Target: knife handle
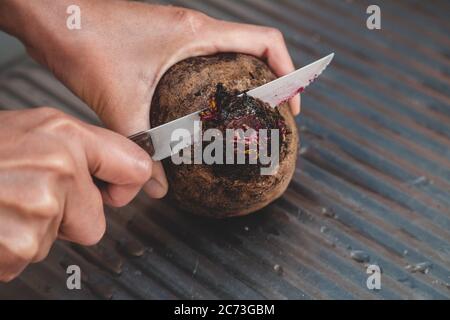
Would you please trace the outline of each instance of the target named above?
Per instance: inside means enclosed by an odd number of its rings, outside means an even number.
[[[129,137],[128,138],[137,144],[142,148],[151,156],[155,155],[155,150],[152,141],[151,137],[149,133],[144,131],[133,135]]]

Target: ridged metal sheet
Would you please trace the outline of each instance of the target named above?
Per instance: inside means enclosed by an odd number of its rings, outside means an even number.
[[[449,1],[377,1],[382,11],[382,30],[370,31],[365,26],[367,1],[223,0],[177,1],[169,3],[201,10],[213,16],[229,20],[275,26],[283,31],[296,65],[303,65],[331,52],[336,52],[335,60],[323,75],[307,91],[302,100],[302,115],[297,119],[302,142],[295,176],[284,196],[260,212],[246,217],[221,221],[212,221],[178,212],[167,202],[150,200],[141,194],[130,206],[117,210],[106,209],[109,231],[98,246],[87,248],[58,241],[45,261],[30,267],[14,282],[0,285],[0,298],[105,298],[196,299],[200,298],[311,299],[449,299],[450,293],[450,43]],[[0,76],[0,106],[10,108],[24,108],[40,105],[56,106],[87,121],[98,123],[84,105],[41,68],[27,59],[20,59],[4,69]],[[84,275],[82,290],[67,291],[65,267],[70,264],[80,265]],[[382,289],[373,291],[366,289],[367,264],[378,264],[382,270]]]

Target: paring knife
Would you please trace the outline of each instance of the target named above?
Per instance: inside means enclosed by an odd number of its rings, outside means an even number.
[[[253,97],[261,100],[267,103],[273,108],[292,97],[296,94],[301,92],[323,72],[334,57],[334,52],[327,56],[297,70],[289,74],[246,92],[246,94]],[[177,129],[187,129],[193,138],[198,133],[199,127],[194,125],[194,121],[200,121],[199,115],[202,110],[193,113],[151,129],[137,133],[128,138],[133,141],[146,150],[151,156],[153,160],[158,161],[170,156],[175,153],[172,149],[171,144],[171,136],[173,131]],[[183,146],[184,148],[192,144],[192,139]],[[180,150],[179,142],[176,150]]]

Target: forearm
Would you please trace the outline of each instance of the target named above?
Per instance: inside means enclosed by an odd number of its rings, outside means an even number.
[[[50,29],[54,29],[54,25],[62,24],[65,15],[63,10],[61,13],[61,7],[66,1],[37,0],[33,1],[21,0],[4,0],[0,2],[0,28],[6,32],[18,38],[27,44],[32,43],[36,40],[46,40],[41,37],[47,35]]]
[[[24,12],[19,8],[25,3],[20,1],[14,0],[5,0],[0,2],[0,30],[4,31],[14,36],[19,37],[19,35],[23,33],[24,20],[20,13]]]
[[[0,0],[0,29],[14,36],[24,43],[29,53],[36,59],[42,63],[47,65],[51,68],[47,59],[48,54],[63,51],[61,54],[68,52],[67,49],[80,42],[81,38],[84,39],[89,32],[81,32],[81,30],[71,30],[65,25],[68,17],[67,8],[71,5],[77,5],[82,9],[83,13],[82,19],[85,25],[89,25],[92,19],[91,14],[95,14],[96,8],[103,1],[71,0],[4,0]]]

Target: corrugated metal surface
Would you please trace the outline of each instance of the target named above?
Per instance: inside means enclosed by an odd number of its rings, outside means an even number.
[[[118,210],[107,209],[108,229],[106,237],[97,247],[85,248],[61,242],[56,243],[48,259],[27,269],[20,278],[9,284],[0,286],[1,298],[177,298],[273,298],[278,299],[371,298],[450,298],[450,40],[449,1],[378,1],[382,11],[382,30],[370,31],[365,28],[367,1],[224,0],[179,1],[171,3],[201,10],[219,18],[275,26],[283,31],[296,64],[303,65],[332,51],[336,52],[335,60],[322,77],[309,88],[303,98],[303,112],[298,121],[302,142],[298,167],[290,187],[282,198],[257,214],[227,221],[211,221],[177,212],[167,202],[150,200],[141,194],[129,207]],[[88,121],[96,121],[80,102],[43,70],[27,59],[21,59],[0,73],[0,106],[21,108],[44,104],[57,106]],[[68,291],[65,286],[66,276],[64,266],[77,263],[85,273],[82,291]],[[366,288],[366,266],[369,262],[382,268],[382,290],[371,291]]]

